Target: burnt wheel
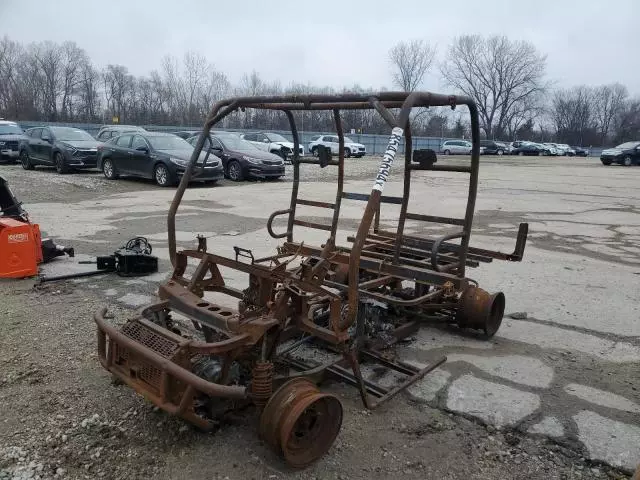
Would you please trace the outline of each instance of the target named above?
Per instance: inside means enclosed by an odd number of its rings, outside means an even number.
[[[318,460],[329,450],[340,431],[343,413],[342,406],[338,398],[331,394],[321,393],[315,384],[304,378],[296,378],[282,385],[272,396],[262,412],[260,424],[260,433],[263,439],[269,443],[276,452],[283,456],[288,464],[297,468],[302,468]]]
[[[504,313],[505,305],[505,297],[503,293],[499,292],[492,294],[479,287],[471,286],[466,289],[459,298],[456,319],[458,326],[462,328],[469,328],[483,331],[487,339],[493,337],[501,325]]]

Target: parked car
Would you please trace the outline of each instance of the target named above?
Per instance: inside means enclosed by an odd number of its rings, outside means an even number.
[[[569,145],[565,144],[556,144],[556,148],[560,150],[560,155],[572,156],[575,155],[575,152]]]
[[[339,155],[339,139],[337,135],[317,135],[312,137],[308,147],[310,153],[314,156],[318,156],[318,146],[321,145],[330,148],[332,154]],[[353,156],[358,158],[364,156],[366,153],[366,148],[363,144],[355,142],[351,138],[344,136],[344,156],[348,158]]]
[[[531,142],[524,142],[518,141],[513,143],[514,148],[511,154],[516,155],[524,156],[526,155],[530,156],[535,155],[543,155],[544,149],[541,145]]]
[[[17,123],[10,121],[0,120],[0,161],[6,161],[12,163],[16,163],[19,158],[20,145],[28,139],[21,127]]]
[[[482,153],[486,154],[497,155],[503,155],[504,153],[508,153],[507,147],[504,143],[496,141],[490,140],[481,140],[480,142],[481,148],[484,148],[484,151]]]
[[[547,142],[542,144],[546,149],[546,153],[549,155],[555,156],[560,155],[560,148],[559,150],[556,144]]]
[[[575,151],[575,155],[577,156],[581,156],[586,157],[589,155],[589,149],[585,147],[577,146],[571,146],[571,148]]]
[[[187,131],[180,131],[172,132],[173,134],[178,136],[186,140],[190,138],[199,134],[201,130],[189,130]]]
[[[464,140],[447,140],[442,144],[441,151],[444,155],[457,154],[470,154],[471,152],[472,146],[471,142]]]
[[[96,140],[105,141],[113,137],[116,137],[125,133],[140,132],[147,132],[144,128],[136,126],[126,125],[108,125],[101,127],[96,137]]]
[[[640,141],[633,141],[629,142],[626,142],[611,149],[603,150],[600,157],[602,164],[607,166],[615,163],[627,166],[636,165],[640,164]]]
[[[294,144],[281,135],[276,133],[262,132],[257,132],[253,133],[240,134],[240,138],[253,144],[261,150],[281,156],[285,160],[290,159],[293,155]],[[304,147],[299,144],[299,156],[304,156]]]
[[[99,147],[98,167],[107,179],[115,179],[122,175],[154,179],[157,184],[163,187],[175,185],[184,173],[193,152],[193,146],[183,139],[170,133],[145,132],[128,133],[110,139]],[[192,180],[213,183],[225,177],[221,159],[211,153],[202,167],[208,152],[202,152],[194,170]]]
[[[75,169],[95,168],[97,161],[97,149],[100,143],[84,130],[68,127],[45,126],[28,129],[25,133],[28,139],[22,142],[19,155],[22,166],[25,170],[32,170],[38,165],[54,166],[59,174],[63,174]]]
[[[208,150],[221,159],[224,168],[225,176],[234,181],[241,181],[246,178],[253,178],[276,179],[282,177],[285,173],[284,161],[281,156],[260,150],[253,144],[240,138],[234,134],[227,132],[212,132],[205,141],[203,151]],[[199,134],[186,140],[195,147]]]

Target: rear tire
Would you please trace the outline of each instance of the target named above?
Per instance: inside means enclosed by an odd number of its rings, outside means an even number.
[[[312,156],[317,157],[318,157],[318,151],[317,147],[313,147],[311,150]]]
[[[349,148],[345,148],[347,149],[344,149],[344,154],[345,158],[350,158],[351,156],[351,150]]]
[[[524,156],[524,152],[523,151],[519,151],[521,152],[518,152],[519,157],[520,156]]]
[[[154,178],[158,186],[167,187],[172,185],[171,173],[169,171],[167,166],[161,163],[160,163],[155,166],[154,171]]]
[[[116,170],[112,160],[109,158],[103,160],[102,169],[104,176],[109,180],[114,180],[118,178],[119,176]]]
[[[20,162],[24,170],[34,170],[35,166],[31,163],[30,157],[27,151],[23,150],[20,155]]]
[[[65,174],[69,172],[69,168],[65,165],[65,160],[63,155],[59,152],[57,152],[54,157],[55,165],[56,170],[58,174]]]
[[[624,157],[623,162],[622,164],[625,166],[631,166],[633,163],[632,157],[627,155],[627,156]]]
[[[244,178],[241,165],[236,161],[234,160],[229,163],[227,168],[228,172],[227,172],[229,179],[235,182],[241,182]]]
[[[504,153],[504,151],[503,150],[499,150],[496,152],[498,156],[502,156]]]

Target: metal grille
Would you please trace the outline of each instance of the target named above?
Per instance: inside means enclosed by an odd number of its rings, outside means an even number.
[[[138,374],[139,378],[154,387],[159,388],[161,380],[161,370],[145,362],[140,364],[140,368]]]
[[[166,358],[172,358],[178,348],[178,344],[167,338],[156,333],[138,322],[134,321],[124,325],[122,332],[130,338],[147,347]]]

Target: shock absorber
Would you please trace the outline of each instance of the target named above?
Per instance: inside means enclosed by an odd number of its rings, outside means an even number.
[[[262,342],[260,360],[257,361],[252,371],[252,380],[251,389],[255,405],[261,410],[266,404],[271,396],[273,388],[272,382],[273,376],[273,364],[266,359],[267,353],[267,336],[265,335]]]
[[[273,364],[269,361],[257,361],[252,371],[252,382],[251,389],[255,405],[261,409],[265,406],[272,394]]]

